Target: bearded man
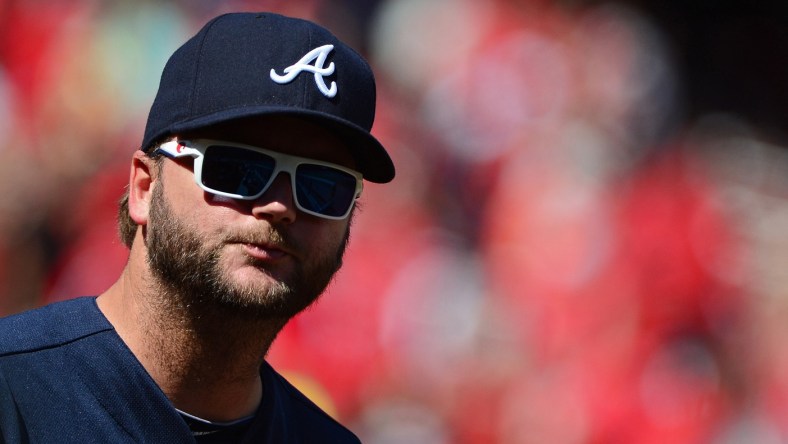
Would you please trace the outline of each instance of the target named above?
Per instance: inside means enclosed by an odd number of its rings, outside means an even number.
[[[0,435],[5,443],[30,442],[338,442],[359,442],[353,433],[329,417],[286,381],[264,360],[268,349],[285,324],[319,297],[341,266],[355,206],[364,180],[381,183],[392,181],[395,167],[381,144],[370,134],[375,111],[375,84],[371,69],[362,57],[323,28],[307,21],[266,13],[232,13],[214,18],[172,55],[165,66],[140,149],[132,155],[128,190],[120,205],[120,236],[130,250],[128,262],[115,284],[97,297],[77,298],[0,320]]]

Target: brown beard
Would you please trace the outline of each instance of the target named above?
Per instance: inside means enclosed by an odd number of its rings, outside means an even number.
[[[175,298],[174,302],[193,310],[206,310],[227,312],[234,315],[259,319],[288,320],[315,302],[328,285],[341,266],[349,235],[349,227],[334,253],[317,251],[309,255],[300,255],[313,259],[297,261],[292,274],[263,288],[235,285],[223,275],[219,264],[222,247],[228,242],[269,243],[282,245],[295,251],[306,251],[289,238],[285,230],[272,227],[266,232],[242,233],[226,233],[225,238],[212,247],[206,247],[198,235],[174,215],[163,193],[161,185],[153,189],[146,240],[148,252],[147,261],[163,292]],[[265,264],[250,257],[247,262],[265,273]]]

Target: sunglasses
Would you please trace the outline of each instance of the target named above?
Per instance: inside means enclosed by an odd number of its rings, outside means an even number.
[[[289,173],[296,207],[305,213],[328,219],[339,220],[347,217],[362,190],[362,176],[359,172],[331,163],[279,153],[257,147],[221,141],[199,139],[195,140],[173,140],[160,145],[155,152],[161,153],[172,159],[187,156],[194,158],[194,180],[203,190],[216,195],[238,199],[249,200],[257,199],[268,189],[280,172]]]

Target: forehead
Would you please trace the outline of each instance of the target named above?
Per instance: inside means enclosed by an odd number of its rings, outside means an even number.
[[[243,119],[226,122],[179,135],[184,138],[201,138],[227,141],[255,146],[288,154],[340,164],[352,168],[356,166],[351,154],[344,142],[333,132],[324,127],[305,119],[285,116],[267,116],[250,119]]]

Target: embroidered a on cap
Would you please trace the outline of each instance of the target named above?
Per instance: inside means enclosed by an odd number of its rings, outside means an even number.
[[[290,82],[296,78],[299,74],[305,71],[313,73],[316,85],[322,94],[331,99],[336,96],[338,89],[336,82],[332,81],[330,88],[325,82],[324,77],[333,74],[335,70],[335,65],[332,61],[328,67],[324,67],[325,62],[329,54],[334,48],[330,43],[316,48],[310,51],[295,63],[285,68],[282,75],[277,74],[275,69],[271,69],[270,74],[270,78],[275,82],[279,84],[285,84]],[[314,66],[310,63],[314,61]]]

